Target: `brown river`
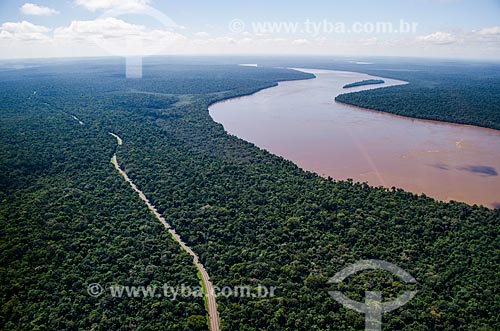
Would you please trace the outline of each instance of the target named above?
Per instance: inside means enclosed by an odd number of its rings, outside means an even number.
[[[500,208],[500,131],[469,126],[414,119],[354,107],[334,102],[334,98],[341,93],[405,84],[404,82],[357,73],[309,69],[299,69],[315,74],[316,79],[280,83],[277,87],[266,89],[249,96],[228,100],[212,105],[209,110],[213,120],[222,124],[227,132],[291,161],[302,168],[326,177],[330,176],[338,180],[350,178],[359,182],[367,182],[372,186],[397,187],[418,194],[422,193],[443,201],[455,200],[473,204],[480,204],[493,208]],[[383,79],[386,84],[359,87],[346,90],[341,88],[346,84],[366,79]]]

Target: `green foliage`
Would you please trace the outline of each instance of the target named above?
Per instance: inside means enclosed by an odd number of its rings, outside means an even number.
[[[311,57],[292,57],[290,58],[275,58],[252,60],[262,65],[296,68],[301,67],[359,72],[385,78],[395,79],[409,82],[409,84],[359,92],[344,94],[337,97],[337,101],[348,103],[353,105],[410,117],[486,127],[500,130],[500,63],[496,62],[487,62],[406,58],[369,58],[355,59],[369,64],[361,65],[355,64],[353,58]]]
[[[124,141],[117,154],[121,166],[201,259],[216,286],[256,285],[277,286],[276,298],[217,298],[223,330],[364,330],[364,316],[342,307],[328,295],[328,290],[338,290],[360,301],[366,290],[382,290],[387,301],[412,287],[382,272],[367,272],[351,277],[342,285],[327,285],[325,281],[348,264],[364,259],[382,259],[400,266],[416,278],[418,294],[409,304],[384,316],[384,330],[500,330],[500,277],[497,266],[500,259],[500,212],[458,203],[442,203],[396,189],[373,188],[365,184],[321,178],[224,132],[223,127],[213,122],[207,111],[208,104],[224,98],[247,94],[285,79],[311,78],[307,75],[282,69],[147,64],[144,80],[130,81],[120,78],[121,66],[89,62],[85,75],[78,68],[53,66],[1,73],[0,216],[1,259],[0,328],[7,330],[95,330],[181,330],[208,329],[202,298],[181,298],[177,300],[92,298],[86,294],[86,284],[98,281],[108,284],[183,284],[197,286],[196,270],[188,255],[184,255],[109,163],[117,142],[107,132],[116,132]],[[69,115],[75,115],[86,124],[81,125]]]
[[[349,84],[344,85],[343,87],[344,89],[362,86],[369,85],[374,85],[386,83],[382,80],[368,79],[370,80],[365,80]]]
[[[343,94],[336,97],[336,101],[371,109],[409,117],[480,126],[495,129],[500,129],[500,70],[500,66],[492,64],[474,64],[464,63],[441,65],[431,63],[427,65],[392,65],[390,69],[381,69],[384,65],[380,65],[362,71],[371,74],[408,81],[409,84],[359,92]]]
[[[197,315],[193,315],[188,317],[187,322],[187,326],[188,330],[198,331],[199,330],[206,330],[207,326],[207,319],[205,316]]]

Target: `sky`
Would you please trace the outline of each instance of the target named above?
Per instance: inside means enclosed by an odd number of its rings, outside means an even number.
[[[500,0],[332,0],[310,1],[258,0],[251,1],[207,0],[29,0],[30,2],[14,0],[0,0],[0,59],[25,58],[104,56],[108,55],[129,57],[166,54],[179,55],[295,55],[394,56],[488,59],[500,60]]]

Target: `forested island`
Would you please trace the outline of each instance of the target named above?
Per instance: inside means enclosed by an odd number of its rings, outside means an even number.
[[[344,85],[343,88],[346,89],[350,88],[363,86],[367,85],[371,85],[384,84],[385,82],[384,80],[372,79],[368,79],[370,80],[365,80],[349,84]]]
[[[32,68],[12,69],[9,62],[0,70],[0,284],[0,330],[208,330],[203,298],[113,298],[108,293],[97,298],[87,295],[87,284],[198,285],[196,270],[189,255],[183,253],[110,163],[117,142],[108,132],[117,133],[124,141],[117,154],[121,166],[199,257],[215,286],[260,284],[277,287],[275,298],[218,298],[222,330],[364,330],[364,315],[345,309],[328,294],[328,290],[340,290],[354,300],[363,301],[367,290],[380,291],[389,300],[412,288],[419,292],[410,303],[384,316],[384,330],[500,330],[500,276],[497,269],[500,258],[500,211],[455,202],[443,203],[421,195],[317,176],[229,134],[209,117],[208,106],[216,101],[248,94],[285,80],[310,79],[314,76],[287,69],[240,67],[226,63],[234,60],[218,60],[209,65],[192,60],[146,58],[143,80],[125,80],[124,61],[115,59],[37,62]],[[436,117],[457,121],[479,107],[484,107],[469,121],[498,126],[496,80],[480,80],[467,84],[450,74],[445,85],[425,85],[425,74],[417,85],[417,73],[410,77],[400,72],[391,74],[414,84],[354,94],[359,102],[371,100],[391,111],[390,98],[397,104],[408,98],[407,112],[419,110],[422,117],[443,94]],[[418,285],[405,285],[389,274],[370,270],[354,276],[341,287],[326,282],[345,265],[365,259],[380,259],[394,263],[416,277]],[[454,107],[458,101],[470,106]]]
[[[455,123],[473,125],[500,130],[500,64],[496,62],[487,62],[452,60],[439,60],[408,58],[393,59],[387,58],[359,58],[370,65],[358,65],[340,58],[306,57],[295,58],[266,58],[260,60],[259,66],[277,66],[295,68],[303,67],[334,70],[359,72],[379,77],[404,81],[410,84],[343,94],[337,97],[337,101],[357,106],[386,112],[409,117]],[[251,61],[251,59],[238,59],[238,61]]]
[[[405,81],[409,84],[359,92],[353,92],[340,95],[336,98],[337,101],[360,107],[381,111],[403,116],[462,124],[473,125],[500,130],[500,105],[498,101],[500,97],[500,65],[493,63],[474,63],[459,61],[403,60],[393,62],[388,60],[378,59],[377,64],[362,67],[335,62],[327,63],[320,61],[315,61],[315,67],[325,69],[348,70]]]

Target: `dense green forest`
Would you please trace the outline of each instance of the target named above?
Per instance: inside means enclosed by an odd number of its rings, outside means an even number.
[[[458,203],[442,203],[396,189],[375,188],[350,181],[336,181],[305,172],[292,163],[227,134],[208,114],[208,106],[216,101],[253,92],[284,80],[313,78],[309,74],[283,69],[239,67],[222,63],[207,65],[191,60],[189,65],[178,59],[151,59],[145,66],[142,80],[125,80],[123,62],[116,60],[91,60],[80,62],[33,63],[31,68],[10,70],[7,64],[0,74],[0,196],[1,296],[0,329],[5,330],[184,330],[203,329],[199,322],[206,315],[201,298],[177,299],[89,297],[86,284],[97,282],[105,284],[197,284],[196,269],[109,163],[117,142],[107,132],[116,132],[124,141],[117,154],[121,166],[199,256],[216,286],[261,284],[278,288],[274,298],[217,298],[223,330],[364,330],[364,316],[341,307],[327,292],[335,288],[362,302],[365,290],[382,290],[387,301],[411,287],[383,272],[363,272],[342,285],[327,285],[327,280],[346,265],[364,259],[382,259],[402,267],[417,279],[417,297],[404,307],[384,315],[384,330],[500,330],[500,211]]]
[[[109,159],[115,145],[106,132],[89,123],[82,126],[63,109],[45,102],[57,101],[49,94],[57,94],[61,99],[76,90],[56,91],[57,87],[40,78],[26,84],[2,81],[1,96],[0,227],[1,264],[0,268],[1,294],[0,330],[110,330],[130,329],[143,330],[189,330],[188,319],[193,316],[205,316],[202,299],[182,299],[178,302],[162,301],[158,306],[155,299],[92,298],[87,293],[87,285],[96,282],[104,285],[147,285],[156,283],[160,280],[173,286],[183,284],[197,285],[196,270],[189,257],[183,254],[142,203],[110,166]],[[72,99],[67,105],[73,104],[71,113],[77,113],[81,106]],[[34,89],[47,91],[47,97],[35,95]]]
[[[359,72],[381,77],[409,82],[409,84],[359,92],[348,93],[338,96],[335,100],[353,105],[410,117],[473,125],[489,128],[500,129],[500,74],[500,62],[483,62],[459,60],[410,58],[389,58],[385,57],[367,58],[334,58],[324,57],[260,58],[250,58],[224,59],[236,63],[257,63],[262,67],[267,67],[313,68]],[[358,60],[366,64],[355,64]]]
[[[235,59],[223,59],[227,62],[238,63],[257,63],[261,67],[313,68],[335,70],[359,72],[380,77],[405,81],[409,84],[366,91],[343,94],[337,97],[337,101],[372,109],[410,117],[473,125],[496,129],[500,129],[500,74],[500,62],[483,62],[459,60],[385,57],[365,58],[334,58],[327,56],[323,57],[251,58],[243,57]],[[360,60],[365,64],[355,64]]]
[[[486,63],[466,61],[386,58],[362,59],[372,64],[366,65],[357,65],[344,60],[323,58],[306,59],[308,66],[316,68],[359,72],[386,78],[396,79],[409,82],[409,84],[366,91],[349,93],[338,96],[335,100],[353,105],[410,117],[473,125],[496,129],[500,129],[500,71],[500,64],[494,62]],[[262,61],[269,65],[279,64],[283,66],[296,67],[303,67],[300,63],[301,59],[285,60]]]
[[[386,82],[384,80],[372,79],[368,79],[370,80],[365,80],[349,84],[344,85],[343,88],[345,89],[362,86],[369,85],[373,85],[382,84]]]

